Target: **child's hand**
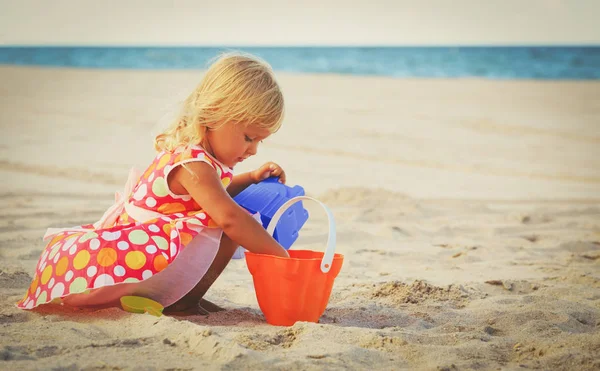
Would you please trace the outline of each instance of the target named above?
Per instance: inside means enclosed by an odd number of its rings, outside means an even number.
[[[282,167],[277,164],[273,162],[268,162],[263,165],[259,168],[251,172],[251,177],[254,183],[257,183],[261,181],[270,177],[279,177],[279,182],[285,184],[286,176],[285,172]]]

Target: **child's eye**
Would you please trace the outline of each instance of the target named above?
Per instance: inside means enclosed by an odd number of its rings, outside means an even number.
[[[254,140],[252,139],[246,135],[245,136],[245,141],[247,142],[251,142]]]

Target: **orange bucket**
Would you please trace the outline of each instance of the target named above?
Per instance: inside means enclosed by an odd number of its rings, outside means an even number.
[[[305,250],[289,250],[290,259],[268,255],[245,252],[248,269],[252,275],[257,299],[260,308],[269,324],[281,326],[292,326],[296,321],[317,322],[325,310],[329,300],[335,278],[341,270],[344,255],[335,254],[335,224],[332,213],[324,204],[317,200],[306,196],[299,196],[291,199],[282,205],[274,215],[267,229],[268,233],[273,234],[276,225],[282,214],[294,203],[303,200],[315,201],[323,207],[327,213],[329,224],[329,234],[326,252],[320,252]]]

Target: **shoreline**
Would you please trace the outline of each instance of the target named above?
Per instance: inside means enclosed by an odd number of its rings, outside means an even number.
[[[356,79],[383,80],[391,80],[411,82],[454,82],[458,81],[465,82],[505,82],[509,83],[513,82],[542,83],[555,84],[553,83],[595,84],[600,83],[600,78],[594,79],[571,79],[567,78],[563,79],[529,78],[489,78],[473,76],[455,77],[405,77],[388,75],[370,74],[357,74],[325,72],[295,72],[275,70],[276,76],[299,76],[330,77]],[[4,64],[0,63],[0,70],[7,69],[18,69],[39,70],[60,71],[83,72],[89,73],[106,71],[107,72],[137,73],[178,74],[202,73],[206,70],[202,68],[131,68],[79,67],[69,66],[47,65],[9,64]]]

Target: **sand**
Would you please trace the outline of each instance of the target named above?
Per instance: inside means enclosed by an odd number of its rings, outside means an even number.
[[[145,167],[153,156],[152,137],[173,108],[198,81],[199,71],[109,71],[0,67],[0,174],[3,180],[0,198],[0,369],[269,369],[302,370],[342,369],[505,370],[528,368],[560,370],[600,370],[600,82],[543,81],[427,80],[321,75],[279,75],[287,97],[287,117],[282,130],[264,143],[257,156],[235,170],[245,171],[273,159],[285,166],[290,184],[298,184],[331,207],[337,220],[337,251],[345,255],[344,267],[335,282],[329,305],[319,323],[300,322],[289,328],[267,325],[255,299],[251,277],[243,260],[233,260],[206,297],[228,310],[206,316],[153,316],[126,313],[118,308],[83,310],[53,305],[25,312],[13,307],[28,286],[43,245],[42,236],[46,228],[81,224],[97,220],[124,184],[130,166]],[[307,203],[311,216],[294,248],[323,250],[327,233],[326,218],[319,209]]]

